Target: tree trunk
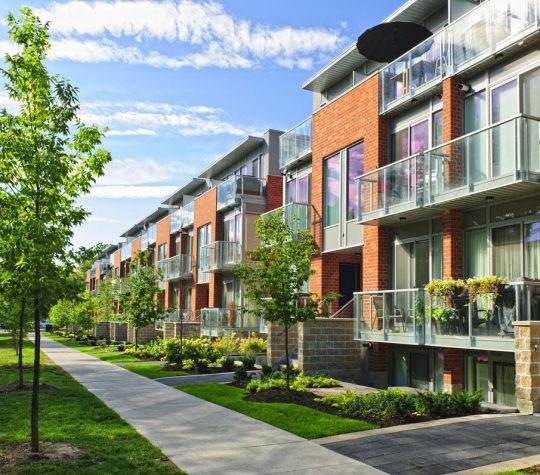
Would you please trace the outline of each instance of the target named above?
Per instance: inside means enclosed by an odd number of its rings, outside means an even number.
[[[287,392],[289,395],[290,391],[290,376],[289,359],[289,355],[288,334],[288,329],[289,329],[288,325],[286,326],[285,327],[285,348],[286,370],[286,386]]]
[[[180,331],[180,360],[182,363],[183,359],[183,316],[181,311],[179,309]]]
[[[138,349],[138,327],[135,327],[135,349]]]
[[[18,361],[19,383],[19,388],[22,389],[24,384],[23,371],[23,347],[24,325],[24,321],[26,305],[26,299],[27,298],[23,297],[21,303],[21,308],[19,318],[19,324],[18,347]]]
[[[34,318],[35,334],[34,357],[34,371],[32,397],[31,420],[31,450],[35,453],[39,452],[40,445],[39,442],[39,393],[40,371],[40,311],[39,307],[40,303],[36,294],[34,300]]]

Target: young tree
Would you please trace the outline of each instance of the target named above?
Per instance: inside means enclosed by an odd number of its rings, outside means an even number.
[[[109,278],[99,281],[97,288],[98,292],[95,303],[96,307],[96,320],[99,322],[107,322],[113,320],[114,316],[114,304],[117,298],[116,286],[116,282],[114,282]],[[109,330],[107,333],[110,339]]]
[[[294,217],[287,223],[282,213],[278,212],[258,218],[256,225],[256,233],[259,243],[249,254],[250,262],[244,263],[235,268],[235,273],[243,282],[245,302],[242,311],[254,314],[271,322],[276,322],[285,329],[285,349],[287,390],[290,390],[289,352],[288,331],[294,324],[329,315],[326,308],[338,297],[333,292],[322,298],[313,293],[305,294],[302,289],[314,271],[310,269],[311,258],[319,252],[309,231],[299,231],[299,226],[295,225]]]
[[[80,297],[74,308],[73,322],[75,326],[77,326],[79,330],[87,333],[90,332],[97,322],[97,298],[93,296],[88,292],[84,292]]]
[[[61,328],[66,328],[75,321],[75,309],[76,303],[72,300],[65,299],[61,299],[50,309],[48,318],[51,324],[56,327]]]
[[[125,289],[120,294],[120,306],[123,312],[123,319],[128,323],[135,328],[135,347],[138,347],[138,330],[157,321],[166,317],[167,311],[158,297],[163,291],[156,283],[160,279],[159,270],[157,273],[152,263],[152,252],[144,251],[146,252],[139,252],[134,260],[130,265],[130,272],[126,279]]]
[[[75,226],[83,222],[87,214],[76,202],[80,195],[87,193],[97,177],[103,174],[105,164],[111,159],[109,153],[99,148],[104,132],[95,126],[87,127],[78,118],[79,105],[78,90],[63,78],[50,74],[44,63],[50,46],[48,26],[42,24],[29,8],[22,8],[20,19],[8,14],[7,21],[11,40],[21,51],[4,57],[5,68],[0,69],[5,79],[5,88],[11,101],[18,107],[17,113],[10,113],[4,108],[0,114],[0,213],[1,231],[16,223],[16,239],[23,244],[15,273],[17,279],[24,284],[27,295],[31,297],[35,334],[34,369],[31,420],[31,447],[34,452],[39,452],[39,433],[38,429],[40,364],[40,321],[56,298],[53,283],[63,276],[58,264],[66,258]]]

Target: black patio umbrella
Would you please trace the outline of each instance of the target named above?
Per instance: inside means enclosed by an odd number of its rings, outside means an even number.
[[[358,38],[356,46],[358,50],[362,55],[371,60],[383,63],[390,62],[394,60],[423,41],[432,36],[432,32],[423,26],[410,22],[390,22],[380,24],[367,30]]]

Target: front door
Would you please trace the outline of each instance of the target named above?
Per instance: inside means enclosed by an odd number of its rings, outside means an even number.
[[[360,265],[353,263],[341,263],[339,266],[339,307],[341,308],[353,298],[353,293],[360,290]]]

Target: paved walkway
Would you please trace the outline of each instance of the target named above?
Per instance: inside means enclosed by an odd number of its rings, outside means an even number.
[[[317,444],[243,415],[192,396],[55,342],[43,337],[42,350],[52,359],[135,428],[152,443],[159,447],[173,462],[191,475],[202,474],[236,475],[259,474],[338,475],[357,474],[376,474],[381,472],[369,466]]]
[[[325,447],[391,474],[437,475],[458,472],[481,474],[493,473],[514,466],[510,464],[494,466],[494,465],[518,459],[537,460],[530,457],[540,455],[540,417],[514,414],[488,416],[471,416],[466,418],[436,421],[428,423],[382,429],[360,433],[329,437],[315,441]]]

